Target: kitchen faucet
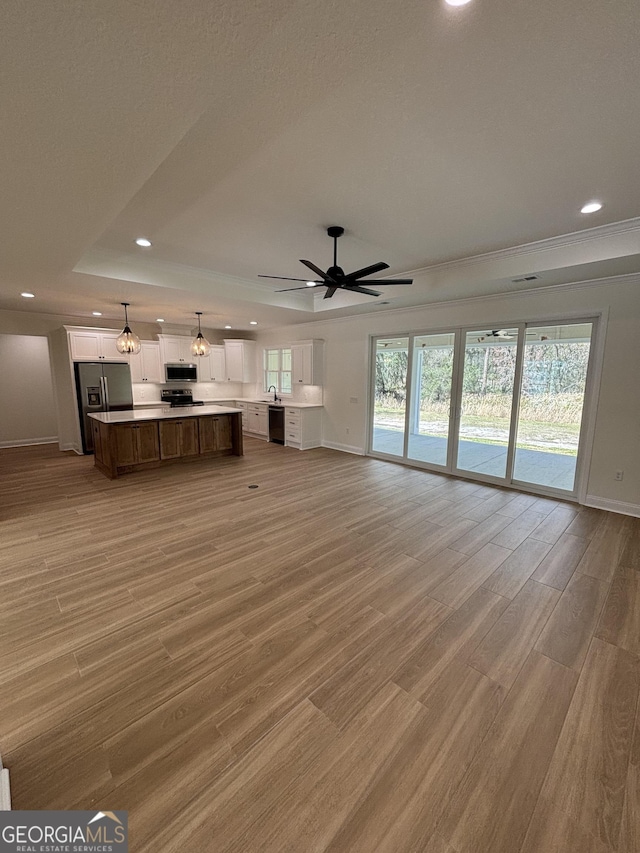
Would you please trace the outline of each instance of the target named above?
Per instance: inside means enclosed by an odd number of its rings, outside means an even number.
[[[274,395],[274,403],[277,403],[279,399],[277,396],[277,390],[275,385],[271,385],[267,390],[267,394],[268,393],[273,389]]]

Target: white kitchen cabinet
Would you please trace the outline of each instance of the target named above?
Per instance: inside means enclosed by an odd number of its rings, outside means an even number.
[[[244,432],[248,431],[248,403],[241,401],[235,401],[231,404],[242,411],[242,428]]]
[[[320,340],[312,340],[310,341],[301,341],[291,345],[292,357],[292,385],[322,385],[323,347],[324,342]]]
[[[68,332],[71,357],[72,361],[94,361],[129,362],[129,356],[118,351],[116,347],[116,341],[120,333],[119,331],[109,331],[85,329],[75,329]]]
[[[198,378],[200,382],[220,382],[227,381],[226,370],[225,347],[221,345],[212,345],[210,351],[209,355],[194,358],[198,368]]]
[[[160,349],[161,359],[163,364],[195,363],[198,359],[191,353],[192,337],[163,335],[159,335]]]
[[[285,406],[285,445],[304,450],[322,446],[322,407],[301,408],[293,406]]]
[[[256,382],[256,346],[254,341],[243,340],[239,339],[230,339],[224,341],[226,369],[227,380],[237,382]]]
[[[249,403],[247,407],[247,420],[246,431],[256,436],[264,438],[268,438],[268,404],[253,404]]]
[[[133,383],[148,383],[161,384],[165,381],[163,368],[161,360],[159,343],[143,341],[141,343],[141,350],[139,354],[130,356],[131,379]]]

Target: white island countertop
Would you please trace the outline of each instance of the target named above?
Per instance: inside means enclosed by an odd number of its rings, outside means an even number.
[[[145,421],[214,415],[232,414],[241,413],[241,409],[226,406],[208,405],[201,406],[184,406],[168,409],[164,407],[117,411],[90,413],[89,417],[106,424],[118,424]]]
[[[321,403],[294,402],[289,400],[279,400],[277,404],[274,403],[273,399],[269,400],[266,400],[258,398],[246,398],[236,397],[234,400],[251,404],[271,405],[277,405],[279,409],[288,407],[295,408],[323,408],[323,404]]]

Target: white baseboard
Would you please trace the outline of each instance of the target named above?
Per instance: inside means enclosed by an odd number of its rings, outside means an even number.
[[[323,441],[322,446],[331,449],[337,450],[343,452],[350,453],[358,455],[365,455],[364,449],[360,447],[343,444],[336,443],[332,442]]]
[[[46,437],[0,442],[0,448],[5,448],[38,445],[57,443],[58,439],[56,435]]]
[[[75,442],[70,442],[62,445],[59,445],[59,449],[61,452],[72,451],[79,455],[84,455],[82,450]]]
[[[640,505],[626,502],[602,498],[592,495],[587,495],[584,502],[586,506],[588,506],[604,510],[632,516],[636,517],[640,517]]]
[[[6,811],[11,810],[10,785],[9,780],[9,771],[6,769],[0,769],[0,811]]]

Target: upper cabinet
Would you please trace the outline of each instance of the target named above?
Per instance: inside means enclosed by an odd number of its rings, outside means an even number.
[[[163,335],[159,335],[161,361],[163,364],[188,363],[195,363],[197,359],[191,352],[192,337]]]
[[[254,341],[236,339],[224,341],[225,358],[226,366],[226,375],[227,381],[240,382],[256,382],[256,345]]]
[[[198,369],[198,377],[200,382],[220,382],[227,381],[226,368],[225,347],[221,345],[211,345],[209,356],[197,357],[196,361]]]
[[[297,342],[291,345],[292,357],[292,385],[323,385],[323,340],[311,340]]]
[[[120,353],[116,348],[116,341],[120,333],[116,331],[108,331],[84,329],[75,329],[68,332],[71,357],[73,361],[108,361],[129,363],[129,355]]]
[[[145,382],[150,383],[161,384],[165,382],[163,365],[161,360],[159,343],[146,341],[141,341],[141,350],[139,354],[130,356],[131,379],[133,383],[141,383]]]

